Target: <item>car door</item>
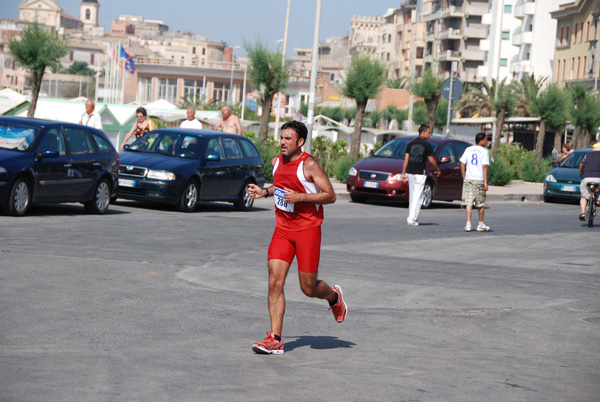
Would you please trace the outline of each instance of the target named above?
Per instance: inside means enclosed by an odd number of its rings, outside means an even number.
[[[72,166],[72,162],[71,158],[68,154],[65,139],[62,131],[60,127],[48,128],[42,135],[36,154],[36,161],[34,165],[34,169],[36,176],[36,187],[34,191],[35,200],[39,202],[48,201],[69,201],[74,195],[75,191],[69,172]],[[58,152],[58,157],[44,157],[43,154],[48,151]]]
[[[65,126],[64,129],[66,136],[68,148],[72,159],[72,166],[69,173],[74,186],[75,195],[81,197],[89,193],[92,189],[102,169],[102,165],[99,159],[96,158],[97,152],[89,133],[84,129]]]
[[[440,170],[440,176],[437,180],[436,198],[454,199],[458,196],[460,197],[462,190],[462,179],[460,171],[460,163],[451,142],[442,145],[436,161]]]
[[[247,162],[240,146],[236,139],[229,137],[223,137],[221,140],[228,164],[228,180],[226,192],[230,196],[237,196],[246,178],[247,170]]]
[[[218,137],[212,137],[208,142],[202,157],[204,165],[202,171],[202,177],[201,196],[208,198],[216,198],[225,196],[226,194],[228,167],[228,163],[225,157],[221,143]]]

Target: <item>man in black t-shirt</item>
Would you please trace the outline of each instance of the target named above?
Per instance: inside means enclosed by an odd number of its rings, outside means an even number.
[[[408,180],[409,186],[409,214],[407,220],[408,226],[418,226],[418,218],[423,200],[423,191],[426,180],[426,164],[428,159],[435,170],[436,176],[440,177],[440,172],[433,156],[433,149],[430,143],[427,141],[431,135],[431,129],[426,125],[419,126],[419,137],[412,141],[407,145],[402,172],[402,181]]]

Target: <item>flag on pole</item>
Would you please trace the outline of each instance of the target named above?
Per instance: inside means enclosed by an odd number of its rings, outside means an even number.
[[[135,63],[132,57],[124,50],[123,46],[121,46],[120,49],[120,57],[124,59],[124,66],[127,71],[131,74],[134,74],[135,70],[136,70],[135,65]]]

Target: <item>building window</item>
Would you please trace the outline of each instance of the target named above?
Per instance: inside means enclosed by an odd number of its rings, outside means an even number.
[[[215,82],[214,84],[213,93],[213,97],[211,101],[218,103],[221,103],[228,102],[229,98],[230,89],[229,87],[229,83],[223,83]]]
[[[559,81],[560,77],[560,63],[561,63],[559,59],[557,62],[557,73],[556,80]]]
[[[578,24],[575,24],[574,31],[574,40],[575,44],[577,42],[578,28]]]
[[[184,97],[195,102],[198,100],[202,100],[204,92],[203,87],[203,81],[188,80],[184,80]]]
[[[503,31],[502,34],[502,38],[503,40],[507,40],[510,39],[510,32],[506,31]]]
[[[566,32],[565,39],[567,43],[567,45],[570,44],[570,26],[567,26],[566,28]]]
[[[585,71],[587,68],[587,56],[584,56],[584,61],[583,66],[584,70],[583,77],[585,77],[587,75]]]
[[[508,62],[507,64],[507,59],[505,58],[501,58],[500,61],[500,66],[507,66]]]
[[[564,28],[565,27],[561,26],[560,33],[559,44],[561,45],[563,44],[564,34]]]
[[[566,64],[566,59],[564,59],[563,62],[563,68],[562,79],[563,83],[565,79],[565,73],[567,65]]]
[[[512,14],[512,5],[505,5],[504,8],[504,13],[507,14]]]
[[[590,27],[590,23],[588,20],[587,25],[587,30],[586,37],[586,41],[589,41],[589,35]]]
[[[173,103],[177,103],[177,79],[167,79],[161,78],[160,80],[159,78],[158,97],[159,99],[163,99],[169,102]]]
[[[579,79],[579,75],[581,62],[581,57],[576,58],[578,59],[577,66],[576,79]]]
[[[94,53],[90,54],[90,65],[94,65],[94,54],[92,54]]]
[[[143,103],[149,103],[153,101],[152,96],[152,78],[146,77],[142,77],[139,81],[140,87],[139,85],[140,91],[140,102]]]
[[[90,9],[86,9],[85,16],[86,20],[90,20],[91,18],[91,14]]]

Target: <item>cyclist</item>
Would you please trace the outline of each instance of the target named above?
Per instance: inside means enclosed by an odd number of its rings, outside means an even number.
[[[600,183],[600,141],[592,146],[593,152],[586,154],[582,160],[579,167],[580,176],[582,177],[580,188],[581,195],[580,204],[581,209],[579,219],[581,221],[585,221],[585,210],[591,194],[590,193],[587,183]]]

